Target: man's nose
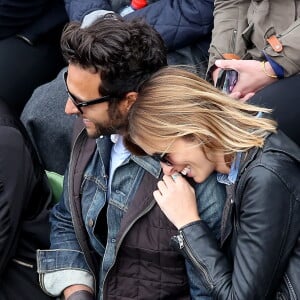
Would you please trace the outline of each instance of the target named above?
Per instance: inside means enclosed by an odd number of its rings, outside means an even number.
[[[71,98],[68,98],[65,106],[65,112],[66,114],[71,115],[80,113],[78,109],[70,99]]]

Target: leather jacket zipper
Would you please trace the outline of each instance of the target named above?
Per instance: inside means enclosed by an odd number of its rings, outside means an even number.
[[[213,289],[213,285],[209,275],[207,271],[205,266],[200,263],[194,256],[189,246],[185,241],[184,235],[183,231],[179,230],[179,234],[173,237],[174,238],[175,238],[181,252],[184,252],[192,262],[201,272],[204,276],[205,281],[207,285],[210,289]]]
[[[285,273],[283,277],[284,277],[284,281],[286,284],[289,294],[290,300],[297,300],[297,296],[296,295],[293,287],[291,282],[288,277],[286,273]]]

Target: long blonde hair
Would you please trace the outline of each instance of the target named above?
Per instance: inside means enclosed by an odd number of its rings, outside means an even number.
[[[141,88],[136,101],[129,112],[128,139],[133,142],[141,141],[156,152],[164,152],[166,143],[171,142],[180,137],[185,138],[190,138],[204,145],[203,151],[222,151],[226,154],[232,154],[238,152],[244,152],[253,147],[262,147],[265,139],[268,134],[276,131],[276,123],[269,119],[256,116],[260,112],[270,113],[270,110],[247,104],[233,99],[219,91],[209,83],[192,73],[175,67],[166,67],[154,74]]]

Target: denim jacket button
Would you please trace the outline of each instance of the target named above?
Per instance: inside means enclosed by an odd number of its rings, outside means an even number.
[[[91,227],[95,224],[94,223],[93,219],[89,219],[88,224],[89,227]]]

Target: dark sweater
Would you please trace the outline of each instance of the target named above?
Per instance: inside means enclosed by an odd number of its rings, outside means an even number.
[[[17,34],[28,35],[29,39],[34,41],[40,37],[44,33],[48,32],[57,26],[66,22],[67,21],[67,17],[64,6],[63,0],[32,0],[28,1],[20,0],[4,0],[0,2],[0,39],[2,39]]]

